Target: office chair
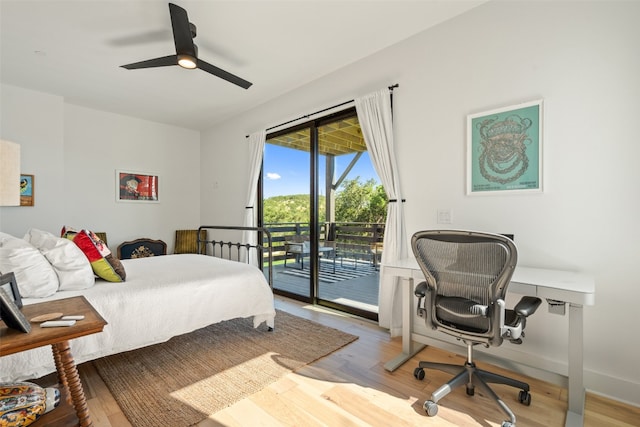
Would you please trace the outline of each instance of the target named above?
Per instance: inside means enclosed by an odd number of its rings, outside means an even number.
[[[422,361],[414,371],[414,378],[421,380],[425,377],[424,369],[435,369],[455,375],[451,380],[433,392],[430,400],[424,401],[424,408],[428,416],[436,416],[438,409],[437,402],[456,388],[466,384],[466,394],[473,397],[475,386],[479,387],[501,407],[511,420],[502,422],[503,427],[515,426],[515,415],[494,391],[489,387],[488,383],[504,384],[520,389],[518,401],[527,406],[531,404],[530,386],[523,382],[477,368],[473,360],[473,346],[481,344],[487,346],[500,346],[505,338],[518,345],[522,342],[527,317],[533,314],[541,302],[539,298],[524,296],[512,311],[505,308],[505,294],[517,262],[517,250],[512,240],[502,235],[468,231],[433,230],[416,232],[412,237],[412,250],[426,279],[415,287],[415,294],[418,299],[418,315],[425,319],[427,326],[463,341],[467,347],[467,360],[463,366]]]

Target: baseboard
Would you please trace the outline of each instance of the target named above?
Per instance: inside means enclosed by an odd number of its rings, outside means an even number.
[[[640,408],[640,384],[629,381],[625,379],[613,377],[608,375],[592,371],[585,370],[584,375],[585,386],[588,392],[602,396],[632,406]]]

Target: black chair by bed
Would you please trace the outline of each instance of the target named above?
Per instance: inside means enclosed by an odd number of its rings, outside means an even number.
[[[162,255],[166,255],[167,251],[167,246],[165,242],[161,240],[156,240],[144,238],[140,238],[132,241],[127,241],[120,244],[117,248],[117,254],[119,259],[131,259],[148,257]]]

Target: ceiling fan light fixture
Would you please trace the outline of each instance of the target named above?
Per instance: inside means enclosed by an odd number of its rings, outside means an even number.
[[[177,65],[183,68],[190,69],[199,69],[236,85],[244,89],[248,89],[252,83],[232,74],[205,61],[198,59],[198,46],[192,41],[196,36],[196,26],[189,22],[187,13],[185,9],[172,3],[169,3],[169,9],[171,20],[176,55],[170,55],[129,64],[123,65],[121,67],[129,70],[171,66]]]
[[[179,56],[178,54],[178,65],[179,65],[184,68],[189,69],[194,69],[197,67],[196,60],[193,56],[184,54],[180,54]]]

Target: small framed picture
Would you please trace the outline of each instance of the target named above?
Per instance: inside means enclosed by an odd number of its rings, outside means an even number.
[[[7,291],[4,286],[0,286],[0,319],[3,320],[7,327],[27,333],[31,332],[31,324],[25,317],[16,303],[13,294],[8,292]],[[12,290],[15,282],[15,278],[12,273],[10,273],[10,281],[7,283],[11,283],[10,287]],[[8,274],[2,276],[3,280],[5,280],[5,276],[9,276]]]
[[[0,289],[4,289],[7,294],[11,297],[18,308],[22,308],[23,304],[21,298],[14,273],[12,272],[0,275]]]
[[[159,177],[157,174],[122,170],[116,170],[116,201],[121,202],[146,202],[157,203],[160,201],[159,196]]]
[[[466,191],[467,195],[490,195],[516,193],[537,193],[542,192],[543,175],[542,136],[542,100],[535,101],[470,115],[467,118],[467,182]]]
[[[34,175],[22,174],[20,176],[20,206],[34,206]]]

